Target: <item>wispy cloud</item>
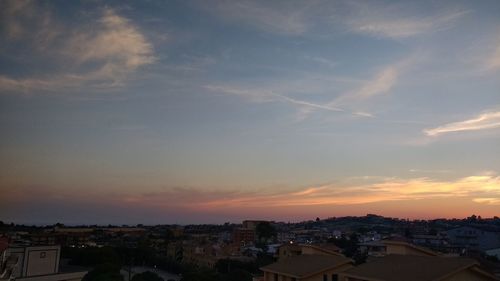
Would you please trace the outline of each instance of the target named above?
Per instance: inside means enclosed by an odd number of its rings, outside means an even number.
[[[500,198],[496,197],[490,197],[488,198],[477,198],[473,199],[474,202],[482,204],[495,205],[500,205]]]
[[[313,112],[323,110],[323,111],[342,112],[361,117],[374,117],[374,114],[357,108],[357,103],[368,100],[380,95],[388,94],[398,82],[399,77],[419,60],[423,57],[419,54],[415,54],[387,66],[376,72],[371,78],[366,80],[350,79],[351,83],[355,81],[356,86],[351,90],[343,92],[335,98],[328,102],[314,102],[289,96],[291,91],[295,93],[296,89],[282,86],[281,85],[290,83],[277,82],[266,87],[262,87],[230,85],[206,85],[205,88],[211,91],[243,97],[253,102],[281,102],[290,104],[296,106],[298,109],[297,119],[302,120],[306,118]],[[305,78],[302,78],[299,84],[312,86],[307,93],[314,92],[313,86],[318,88],[319,80],[309,81]],[[330,87],[331,80],[328,84],[329,85],[315,91],[329,92],[325,89]]]
[[[251,26],[264,31],[288,35],[299,35],[304,33],[309,29],[310,24],[306,17],[309,6],[315,3],[310,3],[291,1],[280,2],[276,2],[264,1],[250,1],[246,0],[236,1],[219,0],[209,3],[202,3],[203,7],[217,16],[229,21],[241,23]]]
[[[424,133],[428,136],[434,137],[440,135],[454,132],[473,131],[478,130],[491,129],[500,127],[500,112],[488,112],[479,115],[471,119],[466,120],[457,122],[450,123],[434,128],[424,130]]]
[[[362,204],[387,201],[416,200],[459,197],[470,198],[471,201],[498,204],[499,200],[482,200],[486,198],[498,198],[500,194],[500,177],[493,175],[481,175],[461,178],[453,181],[438,181],[427,178],[406,179],[388,178],[381,182],[362,185],[346,185],[332,184],[307,188],[294,192],[274,194],[254,194],[247,196],[240,194],[234,198],[226,198],[222,200],[215,200],[204,202],[199,202],[199,206],[225,208],[238,206],[253,207],[305,206],[322,205],[345,205]]]
[[[448,181],[440,181],[429,178],[415,178],[411,179],[385,178],[380,181],[362,184],[356,183],[338,183],[307,187],[293,191],[280,191],[276,192],[263,190],[250,192],[232,190],[232,191],[197,189],[188,189],[178,188],[173,190],[157,193],[153,196],[133,195],[128,195],[126,200],[133,200],[138,202],[160,204],[182,204],[191,206],[195,209],[213,208],[224,209],[238,207],[250,208],[273,207],[300,206],[331,205],[351,205],[390,201],[419,200],[442,198],[452,198],[457,197],[468,198],[472,201],[480,203],[495,204],[500,202],[492,200],[487,201],[483,198],[498,198],[500,194],[500,177],[492,173],[465,177]]]
[[[141,66],[153,63],[155,59],[153,47],[135,25],[125,18],[117,14],[114,10],[108,8],[103,10],[100,18],[95,22],[88,25],[72,27],[62,27],[50,16],[34,19],[41,24],[35,26],[34,30],[30,30],[14,19],[10,19],[8,24],[20,25],[18,35],[28,38],[34,34],[45,36],[46,49],[51,51],[43,51],[50,59],[50,63],[57,65],[56,70],[37,77],[11,77],[0,74],[0,89],[7,91],[30,92],[35,91],[65,89],[77,87],[84,85],[99,88],[105,87],[107,88],[122,85],[128,75]],[[27,17],[36,12],[44,14],[45,10],[33,3],[28,3],[14,11],[20,17]],[[30,42],[32,48],[40,48],[39,42]]]
[[[343,109],[336,107],[328,105],[325,105],[314,103],[309,102],[295,99],[282,95],[277,94],[273,94],[278,97],[279,97],[288,102],[301,106],[305,106],[311,108],[320,109],[324,110],[341,112],[344,111]]]
[[[500,43],[499,41],[494,49],[487,58],[485,64],[487,70],[495,70],[500,69]]]
[[[358,88],[348,92],[331,101],[329,104],[331,106],[344,104],[353,102],[354,101],[365,100],[374,97],[378,95],[385,94],[389,93],[396,83],[397,83],[401,70],[397,63],[393,65],[389,65],[378,72],[370,79],[363,82]]]
[[[255,88],[246,88],[233,86],[219,85],[207,85],[203,87],[213,92],[215,92],[242,97],[252,102],[262,103],[263,102],[274,102],[290,104],[298,108],[297,120],[304,120],[310,113],[316,110],[322,110],[336,112],[344,112],[344,109],[331,105],[318,103],[292,98],[280,93],[277,93],[277,89],[270,90]],[[368,117],[372,117],[368,113],[357,112],[353,115]]]
[[[70,38],[67,46],[65,50],[69,56],[74,56],[79,63],[98,62],[103,64],[99,71],[101,75],[107,75],[113,78],[120,76],[122,71],[130,72],[141,66],[155,62],[152,45],[146,39],[136,26],[135,26],[127,19],[117,14],[110,8],[104,10],[103,14],[98,25],[99,29],[95,32],[95,26],[91,29],[78,32]]]
[[[448,174],[454,172],[451,170],[437,170],[419,169],[410,169],[409,172],[414,173],[434,174]]]
[[[307,55],[303,57],[306,59],[317,63],[328,67],[333,68],[337,66],[337,64],[336,62],[326,58],[324,57]]]
[[[454,9],[446,9],[436,6],[436,11],[430,15],[421,11],[417,5],[395,3],[383,5],[379,3],[356,1],[291,1],[279,2],[242,0],[238,1],[225,1],[221,0],[202,7],[223,19],[252,26],[262,31],[294,36],[315,34],[318,32],[324,36],[343,25],[349,32],[365,34],[372,36],[398,39],[436,32],[453,27],[456,21],[471,11],[458,8]],[[316,30],[319,25],[330,26],[325,30]]]
[[[257,88],[248,88],[235,86],[225,85],[213,85],[209,84],[204,86],[204,88],[210,91],[229,95],[233,95],[242,97],[248,99],[253,102],[269,102],[276,101],[276,97],[274,93],[268,90],[261,89]]]
[[[371,2],[361,2],[351,1],[347,3],[350,8],[347,16],[343,17],[344,23],[348,26],[350,31],[373,36],[397,39],[432,33],[453,27],[454,23],[465,15],[471,11],[459,9],[444,11],[439,11],[432,15],[418,15],[415,9],[409,9],[410,5],[402,5],[397,3],[385,6],[379,5],[375,5]]]
[[[448,180],[437,180],[425,177],[408,179],[391,177],[369,177],[363,180],[353,179],[335,183],[309,186],[301,188],[282,188],[222,189],[203,187],[196,188],[182,187],[150,188],[145,193],[142,189],[130,190],[118,189],[88,190],[83,195],[72,189],[39,186],[8,188],[0,185],[0,190],[8,190],[0,200],[0,206],[12,206],[30,202],[40,196],[45,202],[61,204],[61,203],[81,205],[85,202],[95,204],[103,198],[106,202],[98,203],[125,210],[132,206],[139,209],[152,209],[168,211],[177,210],[192,213],[223,213],[227,214],[237,210],[248,213],[257,213],[263,209],[270,210],[275,214],[281,210],[297,210],[297,212],[310,213],[321,208],[350,206],[350,210],[355,210],[371,204],[384,204],[395,203],[407,205],[411,204],[416,212],[430,207],[429,203],[438,200],[459,200],[464,203],[469,202],[468,206],[461,205],[451,212],[456,214],[465,209],[476,212],[481,205],[487,210],[488,206],[500,206],[500,178],[497,173],[490,172]],[[378,211],[384,212],[383,208]]]

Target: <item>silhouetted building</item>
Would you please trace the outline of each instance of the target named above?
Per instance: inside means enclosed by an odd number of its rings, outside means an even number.
[[[466,258],[435,257],[429,256],[403,255],[393,255],[395,254],[373,259],[367,263],[358,266],[341,273],[342,280],[347,281],[416,281],[433,281],[437,280],[444,281],[459,281],[463,280],[472,281],[490,281],[499,280],[493,275],[480,269],[478,263],[474,260]]]
[[[0,275],[0,280],[40,281],[80,281],[88,271],[82,271],[64,272],[64,270],[60,270],[59,264],[60,262],[60,246],[39,246],[19,247],[13,246],[4,251],[5,261],[2,265],[2,269]]]
[[[256,241],[256,234],[254,229],[246,228],[235,228],[233,231],[233,242],[237,244],[245,244]]]

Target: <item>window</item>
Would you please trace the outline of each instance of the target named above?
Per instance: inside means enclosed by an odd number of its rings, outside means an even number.
[[[332,276],[331,280],[334,281],[338,281],[338,275],[336,274],[332,274]]]
[[[278,281],[278,274],[274,273],[274,281]]]
[[[46,256],[46,252],[40,252],[40,258],[45,258]]]
[[[328,278],[327,274],[324,274],[323,277],[323,281],[328,281]]]

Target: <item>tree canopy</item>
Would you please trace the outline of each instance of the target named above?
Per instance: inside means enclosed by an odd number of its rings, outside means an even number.
[[[268,222],[260,222],[256,227],[256,232],[258,240],[267,240],[276,236],[277,234],[276,229]]]
[[[159,276],[155,273],[150,271],[147,271],[142,273],[136,274],[132,277],[131,281],[164,281],[164,279]]]

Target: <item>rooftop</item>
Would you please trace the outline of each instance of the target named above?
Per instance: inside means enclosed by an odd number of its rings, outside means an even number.
[[[293,277],[300,278],[307,277],[325,270],[343,265],[351,262],[351,260],[343,256],[331,255],[299,255],[295,256],[292,256],[281,260],[277,262],[261,268],[262,271],[277,273]]]
[[[401,280],[412,281],[424,281],[439,280],[444,277],[460,271],[467,268],[479,265],[475,260],[466,258],[451,258],[424,256],[400,255],[387,255],[387,256],[373,259],[372,261],[350,269],[344,272],[346,276],[371,280],[397,281]]]

